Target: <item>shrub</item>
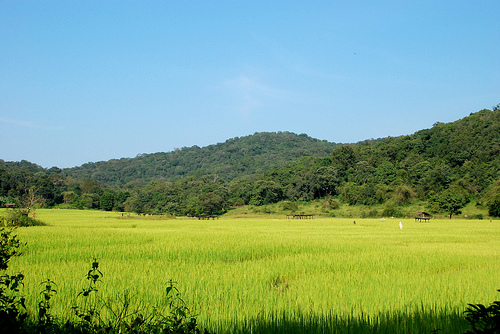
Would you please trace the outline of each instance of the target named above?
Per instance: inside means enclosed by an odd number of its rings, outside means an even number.
[[[495,301],[489,306],[485,306],[481,304],[469,304],[469,306],[465,312],[466,319],[472,327],[472,331],[467,331],[466,334],[473,334],[500,333],[500,301]]]
[[[20,254],[18,249],[20,249],[21,243],[17,237],[14,233],[14,229],[10,229],[2,227],[0,227],[0,270],[6,270],[8,267],[8,263],[11,257],[16,256]]]
[[[500,200],[493,200],[495,201],[491,201],[488,205],[488,212],[490,216],[495,217],[500,217]]]
[[[397,186],[393,195],[394,199],[398,205],[404,205],[410,203],[416,196],[416,194],[411,187],[407,185],[402,184]]]
[[[405,215],[401,211],[397,206],[394,200],[388,200],[385,204],[382,212],[382,216],[385,217],[402,217]]]
[[[336,199],[331,197],[327,197],[324,201],[323,203],[323,207],[327,209],[334,210],[340,208],[340,202]]]
[[[294,211],[298,210],[298,206],[295,202],[289,201],[284,201],[283,200],[282,205],[283,210],[288,211],[294,212]]]
[[[1,222],[1,226],[8,227],[21,227],[38,226],[47,225],[34,217],[37,215],[33,212],[30,214],[23,209],[19,208],[19,209],[8,210],[7,215],[3,218]]]
[[[19,332],[22,324],[27,316],[25,309],[25,299],[18,294],[24,278],[22,274],[13,275],[3,274],[0,277],[0,328],[6,333],[15,333]],[[14,233],[12,229],[0,228],[0,270],[5,271],[8,267],[8,263],[11,257],[19,255],[19,248],[21,244]]]

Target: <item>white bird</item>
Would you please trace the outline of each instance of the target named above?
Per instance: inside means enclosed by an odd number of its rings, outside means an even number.
[[[402,222],[399,222],[399,228],[402,229],[403,229],[403,225]]]

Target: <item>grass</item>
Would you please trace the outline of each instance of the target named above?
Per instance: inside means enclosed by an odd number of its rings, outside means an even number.
[[[161,303],[166,281],[175,280],[185,301],[193,307],[202,326],[218,333],[285,333],[289,332],[388,333],[428,332],[439,327],[445,333],[460,333],[467,329],[461,314],[468,303],[488,303],[498,297],[496,291],[500,286],[500,225],[498,221],[481,220],[437,219],[427,223],[417,223],[410,219],[356,219],[355,226],[351,218],[318,218],[311,220],[291,220],[277,214],[267,217],[240,219],[224,216],[220,220],[201,221],[187,218],[163,219],[94,211],[62,210],[37,210],[38,218],[50,225],[17,229],[20,239],[27,243],[22,256],[11,260],[10,272],[22,271],[26,276],[24,292],[33,308],[38,303],[41,282],[49,278],[57,283],[58,294],[53,298],[52,312],[61,318],[69,317],[75,297],[85,284],[86,269],[94,257],[98,258],[104,276],[99,293],[118,300],[125,291],[146,308]],[[398,226],[400,220],[404,226],[402,230]]]

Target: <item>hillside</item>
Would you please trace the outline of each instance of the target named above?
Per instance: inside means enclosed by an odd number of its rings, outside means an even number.
[[[411,135],[394,138],[389,137],[377,142],[360,145],[359,155],[362,160],[375,160],[388,159],[394,162],[401,162],[418,157],[422,160],[439,160],[453,168],[462,166],[465,162],[484,163],[491,163],[498,160],[500,151],[500,110],[481,110],[459,120],[448,123],[436,123],[432,128],[421,130]]]
[[[230,139],[224,142],[201,148],[197,146],[181,148],[172,152],[162,152],[150,154],[141,154],[134,158],[124,158],[85,164],[81,166],[62,170],[62,175],[80,179],[91,179],[103,184],[121,186],[131,182],[137,185],[144,185],[154,180],[173,180],[192,175],[200,176],[208,174],[216,175],[223,180],[229,181],[243,176],[259,174],[273,168],[277,168],[305,156],[324,156],[330,154],[337,144],[312,138],[304,134],[299,135],[288,132],[269,133],[263,132],[248,136]]]
[[[339,205],[363,205],[381,208],[371,210],[371,215],[388,216],[400,216],[408,212],[404,207],[416,202],[428,211],[445,213],[451,216],[457,214],[462,207],[473,201],[492,216],[500,216],[500,108],[477,112],[451,123],[436,123],[432,128],[421,130],[411,135],[364,141],[356,144],[339,145],[288,132],[272,133],[260,133],[201,148],[195,146],[166,153],[145,154],[132,158],[86,164],[76,168],[62,170],[55,168],[47,170],[26,161],[16,162],[0,162],[0,200],[4,203],[22,200],[28,189],[34,189],[45,205],[64,204],[71,207],[155,213],[165,212],[180,215],[222,214],[230,208],[249,204],[259,206],[286,201],[283,205],[289,210],[294,210],[293,202],[309,202],[321,199],[324,203],[324,212],[334,216]]]
[[[344,172],[343,179],[347,184],[342,189],[347,201],[347,188],[351,186],[358,189],[364,188],[368,193],[362,193],[357,200],[351,199],[353,203],[368,201],[360,198],[374,198],[367,195],[377,187],[379,192],[385,185],[395,191],[398,185],[407,185],[412,191],[412,197],[427,199],[451,188],[455,192],[461,192],[467,199],[479,196],[496,180],[500,178],[500,109],[494,107],[494,110],[482,110],[454,122],[446,123],[436,123],[432,128],[419,131],[411,135],[393,138],[389,137],[377,142],[369,142],[354,146],[344,147],[334,151],[332,164],[340,171]]]
[[[227,182],[202,175],[173,182],[158,182],[143,188],[127,202],[130,210],[141,212],[172,212],[178,214],[219,214],[227,208],[249,204],[259,206],[283,201],[288,210],[295,210],[291,202],[308,202],[324,198],[324,212],[334,215],[339,204],[378,206],[381,210],[372,209],[371,216],[406,216],[406,206],[416,202],[422,203],[426,210],[454,215],[458,214],[463,206],[474,200],[494,216],[500,202],[500,110],[483,110],[451,123],[436,123],[432,128],[419,131],[411,135],[340,146],[324,157],[302,157],[278,168],[272,168],[263,173]]]

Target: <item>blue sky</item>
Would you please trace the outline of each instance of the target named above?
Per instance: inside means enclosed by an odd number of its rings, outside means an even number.
[[[451,122],[500,103],[500,29],[498,23],[500,1],[355,1],[42,1],[0,0],[0,158],[9,161],[27,160],[45,167],[70,167],[89,162],[136,156],[141,153],[167,152],[180,147],[197,145],[201,147],[263,131],[288,131],[338,143],[356,142],[365,139],[404,135],[430,127],[436,122]]]

